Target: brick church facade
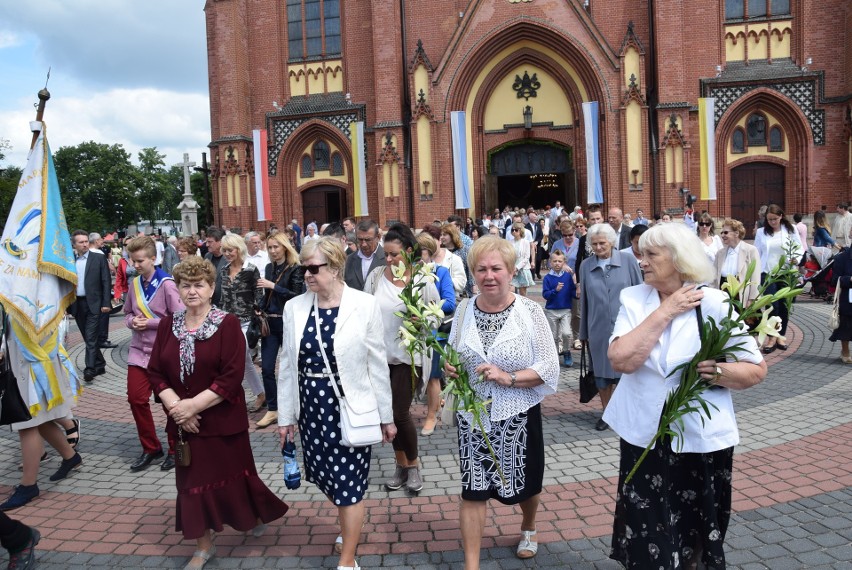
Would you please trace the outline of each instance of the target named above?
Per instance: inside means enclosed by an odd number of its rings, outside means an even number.
[[[697,195],[700,180],[698,98],[715,97],[715,158],[718,199],[696,204],[716,216],[733,216],[751,224],[761,203],[779,203],[786,211],[807,213],[852,198],[852,3],[845,0],[318,0],[207,0],[206,11],[212,129],[210,146],[215,223],[232,227],[264,229],[271,223],[335,221],[354,214],[352,124],[364,122],[366,187],[369,216],[383,225],[398,220],[418,226],[453,213],[475,217],[504,205],[586,204],[586,148],[582,102],[599,102],[600,164],[605,204],[654,212],[678,212],[683,206],[683,188]],[[470,210],[455,211],[450,113],[466,111],[467,151],[465,157],[472,197]],[[258,223],[254,193],[252,129],[266,129],[272,220]]]

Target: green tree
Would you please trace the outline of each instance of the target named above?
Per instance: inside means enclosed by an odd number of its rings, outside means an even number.
[[[10,142],[6,139],[0,138],[0,161],[5,160],[5,155],[4,151],[6,150],[10,150],[11,146]]]
[[[17,192],[17,187],[22,174],[22,169],[15,167],[8,167],[4,170],[0,171],[0,232],[8,217],[12,204]]]
[[[142,176],[139,170],[130,163],[130,156],[120,144],[109,145],[90,141],[74,146],[61,148],[53,155],[69,228],[81,228],[91,231],[109,232],[138,221],[138,200],[139,190],[142,186]]]
[[[172,206],[179,202],[172,202],[173,190],[173,184],[170,170],[166,170],[164,160],[166,155],[159,153],[155,147],[149,147],[141,150],[138,154],[139,164],[137,168],[140,175],[141,182],[139,196],[140,213],[142,218],[150,220],[152,225],[159,219],[175,219],[171,215]]]

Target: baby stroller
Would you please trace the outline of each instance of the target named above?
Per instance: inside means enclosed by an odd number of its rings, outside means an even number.
[[[831,248],[810,246],[807,253],[802,267],[803,275],[803,284],[811,283],[810,295],[815,298],[819,298],[828,301],[833,300],[830,291],[831,268],[833,264],[833,252]]]

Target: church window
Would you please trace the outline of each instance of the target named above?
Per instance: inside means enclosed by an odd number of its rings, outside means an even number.
[[[287,0],[288,40],[289,56],[291,60],[304,59],[315,59],[332,56],[339,56],[341,51],[341,35],[340,0]]]
[[[339,152],[332,153],[331,162],[331,176],[343,176],[344,172],[343,158]]]
[[[328,144],[324,140],[319,140],[314,144],[313,151],[313,165],[315,171],[325,171],[329,170],[330,162],[330,152]]]
[[[782,152],[784,149],[784,140],[782,131],[780,127],[776,125],[770,129],[768,150],[771,152]]]
[[[765,18],[771,16],[790,16],[790,0],[725,0],[725,17],[729,20],[733,19],[754,18]]]
[[[746,152],[745,139],[745,133],[742,127],[737,127],[733,133],[732,138],[732,153],[738,154]]]
[[[748,118],[746,123],[747,143],[749,147],[756,146],[766,146],[766,132],[767,126],[765,116],[759,113],[753,113]]]
[[[305,154],[301,160],[301,178],[308,178],[313,177],[313,161],[309,155]]]

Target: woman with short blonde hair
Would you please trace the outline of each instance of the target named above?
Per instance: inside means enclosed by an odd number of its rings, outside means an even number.
[[[262,289],[258,287],[260,273],[256,266],[247,260],[247,249],[244,239],[235,234],[227,234],[221,240],[221,250],[226,262],[219,271],[221,287],[220,309],[238,316],[244,334],[246,334],[256,305],[262,300]],[[265,390],[261,378],[253,362],[248,348],[246,354],[245,379],[255,397],[255,402],[248,410],[252,412],[260,411],[266,404]]]

